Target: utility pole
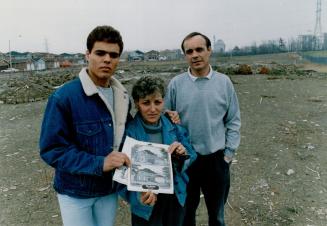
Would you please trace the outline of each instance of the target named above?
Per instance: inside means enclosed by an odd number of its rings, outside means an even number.
[[[215,48],[216,46],[216,38],[214,34],[213,39],[213,43],[212,48],[213,46],[213,52],[216,52]]]
[[[12,59],[11,50],[10,39],[9,42],[9,63],[11,69],[12,67]]]
[[[44,39],[45,51],[47,53],[49,53],[48,42],[47,38]]]

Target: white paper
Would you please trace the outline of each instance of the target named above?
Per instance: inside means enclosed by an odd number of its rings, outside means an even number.
[[[173,194],[173,177],[171,157],[167,150],[169,146],[167,145],[145,142],[139,141],[129,137],[126,137],[122,152],[126,153],[131,161],[131,166],[127,167],[123,166],[116,170],[113,179],[118,182],[127,185],[127,189],[131,191],[148,191],[150,190],[156,193],[162,193]]]

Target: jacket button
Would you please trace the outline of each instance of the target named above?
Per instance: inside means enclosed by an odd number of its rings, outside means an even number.
[[[111,127],[112,126],[111,123],[107,124]]]

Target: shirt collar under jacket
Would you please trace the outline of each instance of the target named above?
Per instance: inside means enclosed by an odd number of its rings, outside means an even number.
[[[79,75],[82,85],[84,91],[87,96],[91,96],[95,94],[99,93],[99,89],[97,87],[91,79],[88,74],[86,68],[84,68],[80,71]],[[122,91],[127,93],[126,89],[120,83],[120,82],[113,77],[112,77],[110,81],[111,87],[113,88],[115,87]]]
[[[191,73],[190,66],[188,69],[188,74],[193,82],[197,80],[199,77],[192,75]],[[213,71],[212,72],[212,68],[210,64],[209,67],[210,68],[209,72],[206,76],[200,77],[203,78],[211,79]]]

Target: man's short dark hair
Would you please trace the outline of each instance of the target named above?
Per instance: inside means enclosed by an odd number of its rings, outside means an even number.
[[[209,38],[205,35],[201,33],[197,32],[193,32],[189,34],[183,39],[181,46],[181,47],[183,51],[183,53],[185,53],[184,44],[185,41],[193,37],[198,35],[202,36],[205,40],[206,42],[206,46],[208,50],[210,46],[211,48],[211,42]]]
[[[164,81],[160,78],[155,76],[151,76],[149,75],[147,76],[141,77],[135,84],[133,87],[132,92],[132,96],[134,101],[138,101],[140,98],[144,98],[149,95],[151,95],[157,92],[161,94],[164,99],[165,93],[165,85]]]
[[[120,49],[119,55],[120,53],[120,56],[123,50],[123,43],[122,38],[119,31],[110,26],[105,25],[101,26],[98,26],[92,30],[87,39],[87,48],[90,53],[96,41],[101,41],[109,43],[118,44],[118,45]]]

